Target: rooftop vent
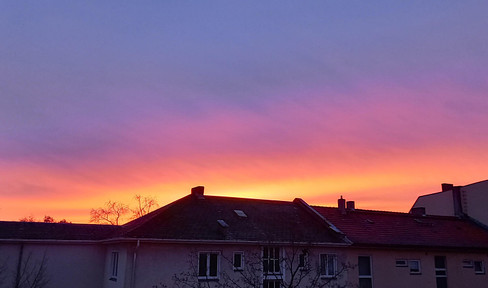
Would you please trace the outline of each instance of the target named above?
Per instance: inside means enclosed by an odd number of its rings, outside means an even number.
[[[442,192],[453,190],[453,186],[455,185],[447,183],[443,183],[441,184]]]
[[[348,201],[346,202],[347,210],[349,210],[354,211],[355,209],[355,201]]]
[[[425,216],[426,214],[426,208],[424,207],[413,207],[415,208],[411,208],[410,213],[411,214],[417,216]]]
[[[239,210],[234,210],[235,213],[240,217],[247,217],[247,215],[243,212],[245,211]]]
[[[204,199],[204,186],[196,186],[191,189],[191,194],[199,199]]]
[[[216,221],[218,222],[218,223],[221,227],[226,228],[230,226],[224,221],[225,220],[220,219]]]
[[[343,199],[342,194],[340,199],[338,199],[338,208],[341,213],[342,214],[346,214],[346,201],[347,200]]]

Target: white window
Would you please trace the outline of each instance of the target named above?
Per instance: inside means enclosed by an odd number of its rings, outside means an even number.
[[[244,253],[242,252],[234,252],[233,257],[233,266],[234,270],[243,270],[244,266]]]
[[[410,275],[411,274],[421,274],[421,269],[420,260],[409,260]]]
[[[335,277],[337,272],[337,255],[333,254],[320,254],[320,275],[323,277]]]
[[[219,267],[219,252],[201,252],[199,253],[198,264],[198,278],[201,279],[218,279]]]
[[[304,252],[299,254],[298,262],[298,266],[300,270],[305,270],[309,269],[308,254],[307,252]]]
[[[264,274],[281,274],[281,267],[280,248],[276,247],[264,247],[263,250],[263,270]]]
[[[264,280],[263,283],[263,288],[281,288],[281,280]]]
[[[485,269],[484,262],[482,261],[473,261],[475,273],[478,274],[485,274]]]
[[[408,261],[404,259],[397,259],[395,262],[396,267],[408,267]]]
[[[462,261],[463,268],[473,268],[474,266],[473,260],[466,259]]]
[[[369,256],[359,256],[358,259],[359,284],[359,288],[371,288],[373,287],[372,276],[371,261],[371,257]]]
[[[119,254],[120,253],[116,251],[112,251],[111,256],[111,274],[109,280],[113,281],[117,281],[118,271]]]
[[[447,274],[446,257],[444,256],[434,256],[435,264],[436,286],[436,288],[447,288]]]

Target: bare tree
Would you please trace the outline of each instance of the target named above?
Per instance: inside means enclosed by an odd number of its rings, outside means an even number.
[[[46,223],[55,223],[55,221],[53,217],[46,215],[45,216],[43,222]]]
[[[151,212],[153,208],[155,208],[159,206],[155,198],[151,196],[147,196],[135,195],[134,198],[136,201],[136,206],[133,210],[131,207],[132,216],[131,219],[135,219],[145,215]]]
[[[32,253],[29,253],[26,258],[21,260],[18,267],[17,273],[14,284],[14,288],[44,288],[48,286],[49,280],[46,270],[47,264],[47,258],[45,253],[40,261],[35,261],[32,257]]]
[[[101,207],[96,209],[91,209],[90,214],[90,222],[95,223],[107,223],[113,225],[119,225],[119,221],[120,221],[122,217],[130,211],[128,205],[119,202],[113,201],[109,201],[105,203],[105,207]]]
[[[32,216],[34,215],[29,215],[29,216],[21,218],[21,219],[18,220],[21,222],[37,222],[37,220]]]

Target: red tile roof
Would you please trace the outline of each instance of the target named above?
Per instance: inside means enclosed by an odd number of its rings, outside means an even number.
[[[318,212],[338,228],[356,245],[376,246],[419,247],[471,248],[476,249],[488,249],[488,231],[468,219],[463,219],[455,217],[439,216],[417,216],[406,213],[389,212],[365,210],[348,210],[346,214],[342,214],[338,208],[311,206]]]

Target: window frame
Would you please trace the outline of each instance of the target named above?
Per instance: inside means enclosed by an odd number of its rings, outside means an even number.
[[[278,285],[278,287],[282,287],[283,283],[281,279],[263,279],[263,283],[262,287],[264,288],[268,288],[270,287],[269,284],[273,283],[273,286]],[[275,286],[274,288],[276,288]]]
[[[437,288],[442,287],[447,287],[447,260],[445,256],[437,255],[435,256],[434,257],[434,266],[436,281]],[[440,266],[437,264],[441,264]]]
[[[299,270],[304,271],[306,271],[310,269],[309,257],[309,253],[307,251],[303,251],[303,252],[298,254],[298,266]]]
[[[410,275],[421,275],[422,273],[421,265],[421,261],[417,259],[412,259],[408,261],[408,266],[410,271]],[[413,270],[412,263],[418,263],[418,271]]]
[[[337,275],[337,254],[333,253],[320,253],[319,256],[319,269],[320,277],[323,278],[335,278]],[[330,273],[329,268],[329,258],[331,258],[333,262],[332,266],[334,270],[332,274]],[[322,262],[324,256],[325,258],[325,263]],[[325,269],[322,268],[325,266]],[[325,274],[322,272],[325,271]]]
[[[395,262],[395,266],[398,267],[409,267],[409,263],[407,259],[396,259]]]
[[[281,247],[275,246],[263,246],[262,253],[262,267],[263,275],[283,275],[282,258],[281,258],[284,252]],[[278,271],[275,270],[278,268]],[[272,269],[269,268],[272,267]]]
[[[358,258],[358,274],[359,282],[361,282],[361,279],[368,279],[370,283],[370,287],[373,287],[373,274],[372,257],[368,255],[359,255]],[[369,262],[369,274],[361,274],[360,269],[361,271],[359,258],[368,258]]]
[[[244,252],[242,251],[234,251],[233,254],[232,263],[234,272],[235,271],[240,271],[244,270]],[[236,255],[240,255],[240,266],[236,266]]]
[[[220,279],[220,257],[221,253],[218,251],[199,251],[198,254],[198,267],[197,272],[198,272],[197,276],[198,280],[216,280]],[[200,263],[201,259],[201,255],[202,255],[205,254],[206,256],[206,261],[205,265],[206,271],[205,275],[201,275],[200,272],[201,265]],[[212,270],[211,265],[212,267],[211,259],[210,255],[216,255],[217,258],[215,270],[216,270],[216,274],[215,276],[211,275],[210,274]]]
[[[485,266],[484,261],[480,260],[474,260],[473,262],[473,266],[475,273],[475,274],[482,275],[486,273],[486,269]],[[480,269],[477,269],[477,264],[479,264]]]
[[[110,275],[109,280],[116,282],[118,277],[119,267],[119,263],[120,255],[119,251],[116,250],[112,250],[110,256]]]

